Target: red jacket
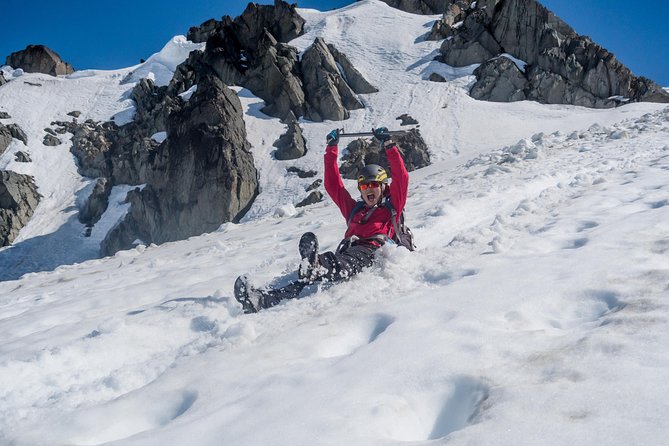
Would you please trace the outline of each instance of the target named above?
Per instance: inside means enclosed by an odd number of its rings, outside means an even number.
[[[327,146],[324,158],[324,185],[327,192],[339,208],[347,222],[356,202],[345,188],[342,180],[337,162],[338,154],[338,146]],[[354,235],[362,239],[370,238],[381,233],[392,239],[394,233],[394,228],[391,218],[391,213],[386,207],[381,205],[378,209],[374,211],[365,223],[360,222],[370,209],[366,206],[355,214],[345,234],[345,238],[349,238]],[[385,195],[390,194],[390,202],[396,211],[398,220],[405,205],[408,192],[408,174],[402,158],[397,147],[394,145],[386,149],[386,153],[392,175],[392,182],[387,188]]]

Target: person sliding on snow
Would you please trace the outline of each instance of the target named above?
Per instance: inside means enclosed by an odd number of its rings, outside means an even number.
[[[348,225],[344,238],[335,252],[318,253],[318,240],[312,232],[304,233],[299,242],[299,250],[302,261],[298,273],[299,280],[278,289],[258,290],[251,287],[245,275],[238,278],[235,284],[235,297],[241,303],[246,313],[256,312],[263,308],[274,306],[282,300],[297,297],[304,287],[318,281],[336,282],[347,279],[373,264],[375,251],[388,242],[395,243],[401,216],[406,202],[408,190],[408,174],[401,155],[386,127],[373,130],[374,136],[385,151],[392,174],[392,185],[385,169],[380,166],[372,164],[364,166],[358,176],[358,188],[362,201],[354,200],[344,186],[337,163],[338,155],[339,130],[334,130],[326,136],[327,144],[324,160],[324,184],[326,191],[339,208]]]

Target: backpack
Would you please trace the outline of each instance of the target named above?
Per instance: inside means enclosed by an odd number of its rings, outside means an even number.
[[[404,210],[400,215],[399,224],[397,220],[397,212],[390,201],[390,197],[386,197],[382,204],[390,211],[394,230],[394,234],[392,241],[401,246],[406,247],[409,251],[413,251],[417,248],[414,242],[413,234],[409,227],[405,224],[404,217]],[[358,200],[352,210],[347,222],[347,226],[350,224],[355,214],[359,212],[365,205],[364,201]]]

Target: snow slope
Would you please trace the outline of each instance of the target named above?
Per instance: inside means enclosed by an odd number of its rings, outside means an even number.
[[[290,209],[298,191],[314,179],[300,180],[284,172],[289,165],[320,171],[323,134],[342,123],[303,123],[309,144],[308,155],[292,163],[271,160],[272,144],[284,126],[259,113],[260,102],[243,89],[239,92],[263,187],[260,198],[242,224],[224,224],[219,231],[179,242],[137,249],[0,283],[0,444],[25,445],[220,445],[290,444],[295,445],[497,444],[505,445],[568,444],[663,444],[669,431],[667,393],[669,314],[666,302],[669,288],[669,108],[653,104],[635,104],[607,111],[529,103],[493,104],[473,101],[466,94],[469,75],[444,84],[426,82],[436,44],[419,40],[430,18],[402,13],[375,1],[363,1],[334,12],[299,11],[308,20],[308,35],[292,42],[302,49],[318,34],[336,45],[383,93],[363,96],[367,107],[342,124],[354,131],[385,123],[406,112],[418,119],[436,163],[412,173],[407,216],[420,248],[416,252],[384,247],[377,265],[346,283],[310,288],[301,298],[254,315],[242,315],[230,292],[237,275],[250,272],[258,284],[283,283],[295,277],[298,237],[307,230],[317,232],[323,249],[335,249],[346,223],[330,200],[298,210]],[[123,111],[128,69],[71,79],[40,77],[41,97],[19,102],[20,76],[0,89],[0,103],[36,142],[46,121],[73,109],[110,116]],[[11,252],[33,240],[34,251],[60,265],[55,247],[39,248],[49,237],[48,218],[73,218],[72,195],[82,187],[66,145],[55,149],[29,143],[30,154],[67,167],[46,169],[38,161],[29,166],[45,196],[40,215],[21,235],[22,244],[0,251],[0,265],[12,271]],[[59,244],[60,251],[79,250],[79,228],[49,222],[68,237]],[[107,110],[83,107],[97,97]],[[78,100],[77,107],[58,101],[58,94]],[[0,160],[13,168],[7,153]]]

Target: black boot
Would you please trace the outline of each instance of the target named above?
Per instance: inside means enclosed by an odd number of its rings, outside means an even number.
[[[317,273],[319,266],[318,256],[319,246],[317,238],[315,234],[311,232],[304,233],[299,242],[299,250],[301,261],[298,272],[298,276],[302,281],[311,282],[316,279]]]
[[[234,286],[234,293],[236,300],[242,304],[244,313],[257,313],[263,306],[264,295],[259,291],[254,289],[249,285],[247,276],[241,276],[236,279]]]

